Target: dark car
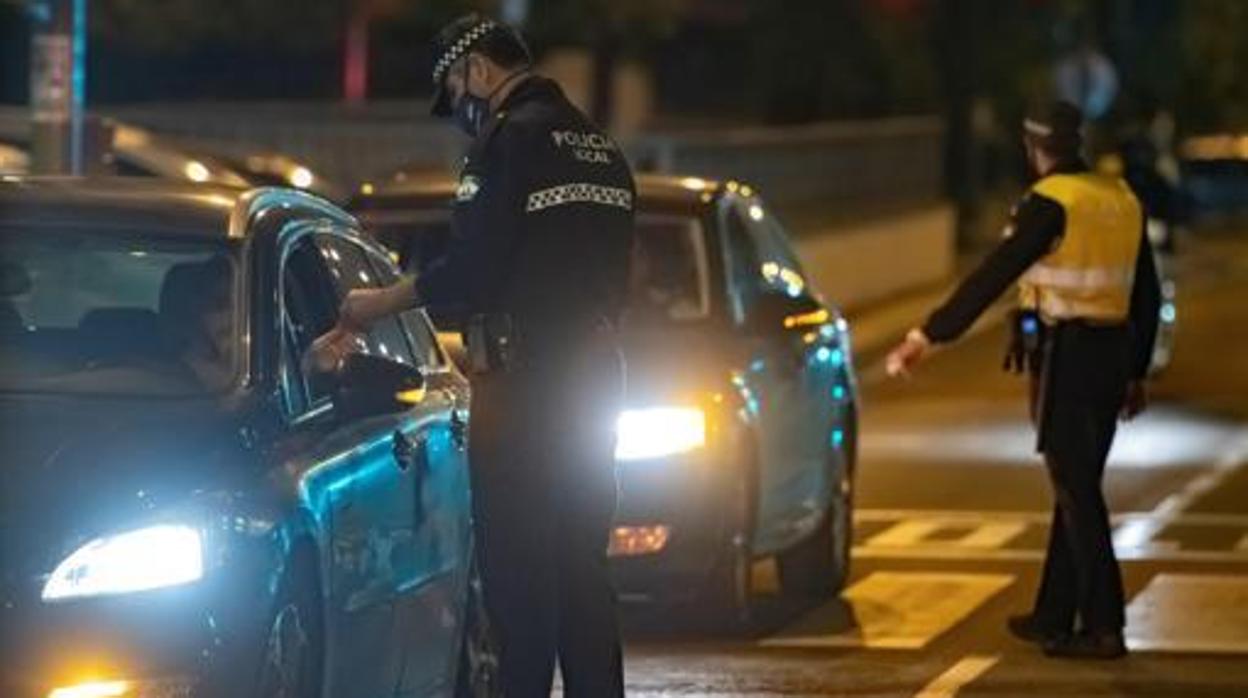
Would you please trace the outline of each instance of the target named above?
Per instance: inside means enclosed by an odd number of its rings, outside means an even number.
[[[847,323],[810,286],[778,220],[749,186],[643,175],[638,181],[638,234],[631,296],[621,330],[628,370],[627,410],[619,416],[617,462],[622,497],[611,549],[616,582],[625,597],[677,602],[697,597],[740,618],[751,603],[751,565],[757,558],[776,557],[784,591],[816,597],[839,589],[847,576],[857,427],[855,382]],[[366,184],[353,207],[367,229],[397,252],[404,267],[416,272],[443,252],[451,235],[448,220],[455,184],[446,174],[412,172],[384,184]],[[453,330],[459,318],[433,307],[435,324]]]
[[[467,388],[419,311],[379,324],[339,368],[322,374],[306,358],[311,341],[335,323],[339,298],[350,289],[388,283],[399,273],[378,245],[360,235],[355,219],[320,199],[286,189],[242,190],[141,180],[44,180],[7,177],[0,184],[0,478],[0,694],[5,697],[314,696],[449,695],[453,688],[490,680],[490,660],[471,559],[470,496],[465,453]]]

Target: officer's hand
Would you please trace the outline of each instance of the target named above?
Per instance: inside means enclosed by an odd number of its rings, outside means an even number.
[[[357,335],[339,326],[337,326],[314,341],[304,358],[305,364],[305,370],[309,368],[320,373],[330,373],[336,371],[348,354],[355,350]]]
[[[339,309],[339,326],[346,330],[362,334],[368,332],[372,325],[385,318],[415,307],[417,299],[414,278],[406,278],[388,287],[356,289],[349,292],[343,300]]]
[[[369,331],[373,324],[389,314],[387,293],[385,289],[365,288],[350,291],[344,298],[340,306],[338,322],[340,329],[362,333]]]
[[[1120,416],[1123,421],[1131,420],[1140,414],[1147,408],[1149,400],[1147,388],[1143,380],[1134,380],[1129,383]]]
[[[890,377],[909,376],[912,368],[918,364],[924,358],[931,346],[930,340],[917,328],[909,332],[905,338],[888,356],[886,362],[886,372]]]

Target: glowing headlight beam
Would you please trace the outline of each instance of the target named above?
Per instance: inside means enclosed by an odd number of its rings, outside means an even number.
[[[681,407],[662,407],[624,411],[620,415],[617,422],[617,444],[615,456],[618,461],[644,460],[688,452],[703,447],[706,442],[706,415],[701,409]]]
[[[126,696],[130,691],[130,684],[124,681],[112,681],[110,682],[94,682],[59,688],[55,689],[48,694],[48,698],[112,698]]]
[[[44,586],[41,599],[51,602],[77,598],[131,593],[186,584],[200,579],[203,574],[203,553],[199,531],[186,526],[160,525],[94,540],[81,547],[58,565]]]

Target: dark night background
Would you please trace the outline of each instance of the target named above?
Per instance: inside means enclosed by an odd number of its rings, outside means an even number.
[[[577,44],[619,60],[641,60],[652,69],[661,116],[786,123],[822,119],[940,112],[973,97],[986,97],[1002,113],[1012,113],[1043,83],[1053,60],[1081,44],[1097,45],[1116,64],[1123,87],[1113,118],[1131,118],[1160,104],[1172,105],[1185,128],[1219,128],[1248,121],[1248,81],[1239,79],[1248,63],[1248,6],[1236,0],[723,0],[612,3],[605,0],[531,0],[525,30],[539,51]],[[493,4],[436,0],[304,0],[296,4],[262,0],[91,0],[88,103],[203,100],[332,100],[340,97],[345,27],[357,12],[369,17],[369,98],[416,98],[426,93],[427,41],[440,23],[467,9],[499,10]],[[23,103],[26,99],[28,30],[22,1],[0,0],[0,102]]]

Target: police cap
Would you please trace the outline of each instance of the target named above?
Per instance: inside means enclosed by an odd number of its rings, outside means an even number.
[[[471,13],[458,18],[447,25],[434,37],[432,54],[434,59],[432,72],[433,94],[432,113],[436,116],[448,116],[452,110],[451,98],[446,86],[446,78],[452,65],[471,52],[477,51],[505,67],[512,67],[517,64],[528,65],[531,61],[531,53],[521,36],[512,27],[477,13]]]
[[[1028,111],[1023,124],[1026,135],[1047,150],[1056,154],[1067,154],[1077,152],[1082,144],[1083,115],[1080,109],[1071,103],[1062,100],[1035,104]]]

